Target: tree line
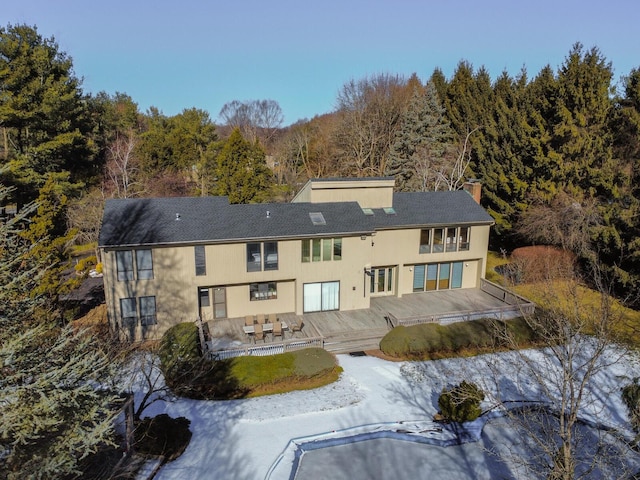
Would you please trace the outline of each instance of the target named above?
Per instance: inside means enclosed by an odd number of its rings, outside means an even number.
[[[112,197],[198,195],[228,195],[231,202],[287,201],[308,178],[334,176],[395,176],[398,190],[457,189],[465,179],[478,178],[483,184],[483,204],[497,222],[492,235],[492,247],[497,250],[532,243],[562,245],[576,228],[596,249],[619,296],[627,296],[638,290],[640,276],[639,207],[638,177],[640,170],[640,70],[636,68],[615,84],[612,65],[596,47],[589,49],[575,43],[556,72],[548,65],[530,79],[525,68],[514,77],[504,71],[494,82],[485,68],[474,69],[470,63],[461,60],[450,79],[437,68],[427,80],[383,73],[345,83],[338,92],[335,111],[284,127],[282,111],[275,100],[231,101],[223,106],[216,124],[207,111],[194,107],[169,117],[154,107],[143,113],[126,93],[85,95],[68,54],[59,50],[54,38],[43,38],[34,26],[10,25],[0,30],[0,111],[2,182],[15,187],[13,200],[21,205],[37,198],[48,179],[67,197],[71,223],[84,241],[95,239],[103,200]],[[520,227],[554,211],[555,224],[522,233]]]

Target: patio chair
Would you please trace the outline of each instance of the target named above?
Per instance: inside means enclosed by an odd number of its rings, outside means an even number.
[[[261,325],[263,325],[266,323],[266,319],[264,314],[259,314],[255,317],[257,318],[257,323]]]
[[[253,326],[254,324],[254,316],[252,315],[246,315],[245,318],[245,326]]]
[[[282,323],[279,321],[275,321],[273,324],[273,328],[272,337],[275,339],[276,336],[280,336],[284,341],[284,334],[282,326]]]
[[[301,332],[304,325],[303,318],[299,317],[293,322],[292,322],[290,326],[290,330],[292,334],[292,336],[297,332]]]
[[[254,328],[255,329],[254,336],[254,342],[258,340],[259,339],[263,340],[264,343],[265,341],[265,335],[262,324],[256,324]]]
[[[274,324],[278,321],[277,317],[275,313],[272,313],[268,315],[268,323]]]

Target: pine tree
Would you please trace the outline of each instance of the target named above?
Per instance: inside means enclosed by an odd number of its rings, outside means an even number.
[[[396,134],[395,141],[392,145],[387,173],[396,177],[396,186],[399,191],[419,191],[434,190],[438,180],[439,166],[451,158],[454,134],[445,115],[445,111],[441,104],[434,84],[430,82],[423,88],[415,88],[407,108],[400,120],[400,127]]]
[[[258,143],[252,144],[243,138],[239,129],[235,128],[222,147],[217,159],[217,194],[228,196],[230,203],[252,203],[259,202],[268,198],[272,184],[272,175],[266,164],[264,152]]]
[[[102,446],[114,442],[113,425],[118,397],[107,388],[116,368],[94,337],[86,332],[69,327],[61,328],[50,314],[51,306],[47,297],[36,293],[48,264],[44,262],[34,262],[33,247],[21,234],[26,217],[36,208],[28,204],[17,216],[0,222],[0,357],[0,452],[0,477],[11,479],[36,478],[57,478],[79,474],[79,462]],[[0,204],[12,192],[0,185]]]
[[[38,33],[36,28],[25,25],[9,26],[5,28],[0,27],[0,90],[4,93],[0,98],[0,124],[3,130],[4,163],[10,167],[11,183],[20,187],[15,193],[24,201],[33,200],[39,187],[43,185],[46,173],[64,171],[73,172],[74,180],[95,173],[93,161],[96,153],[88,140],[93,127],[86,101],[80,88],[80,80],[74,76],[71,58],[61,51],[53,38],[44,38]]]

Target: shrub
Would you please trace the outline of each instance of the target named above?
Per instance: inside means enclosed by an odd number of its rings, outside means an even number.
[[[180,456],[189,444],[192,434],[189,428],[191,421],[184,417],[173,418],[164,413],[155,417],[147,417],[141,420],[137,425],[135,431],[136,448],[138,452],[150,455],[163,455],[168,462]]]
[[[86,275],[91,268],[95,267],[97,263],[97,259],[95,255],[92,256],[84,257],[77,262],[74,268],[78,275]]]
[[[380,349],[387,355],[400,358],[415,359],[430,359],[447,357],[471,349],[485,349],[497,346],[509,346],[505,344],[500,345],[498,331],[502,333],[506,330],[518,345],[528,346],[535,342],[535,334],[523,318],[518,318],[513,320],[501,321],[485,319],[441,325],[432,323],[407,327],[399,326],[390,331],[380,342]]]
[[[172,327],[166,331],[161,340],[158,353],[160,358],[162,370],[168,385],[173,388],[176,386],[189,382],[194,370],[201,360],[200,342],[197,327],[194,323],[181,323]]]
[[[485,396],[483,391],[474,383],[463,381],[460,384],[449,389],[444,389],[438,399],[438,404],[442,416],[448,421],[452,421],[461,423],[474,420],[479,417],[481,413],[480,404]]]
[[[635,432],[640,433],[640,387],[639,378],[635,377],[632,383],[622,388],[622,398],[627,408],[631,424]]]

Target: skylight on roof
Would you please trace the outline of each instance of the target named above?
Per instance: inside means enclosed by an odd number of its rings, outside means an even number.
[[[374,215],[374,211],[370,208],[362,208],[363,213],[370,216]]]
[[[325,219],[322,213],[320,212],[311,212],[310,211],[309,216],[314,226],[315,225],[325,225],[326,223]]]
[[[388,215],[395,215],[396,213],[394,208],[392,207],[386,207],[382,210]]]

